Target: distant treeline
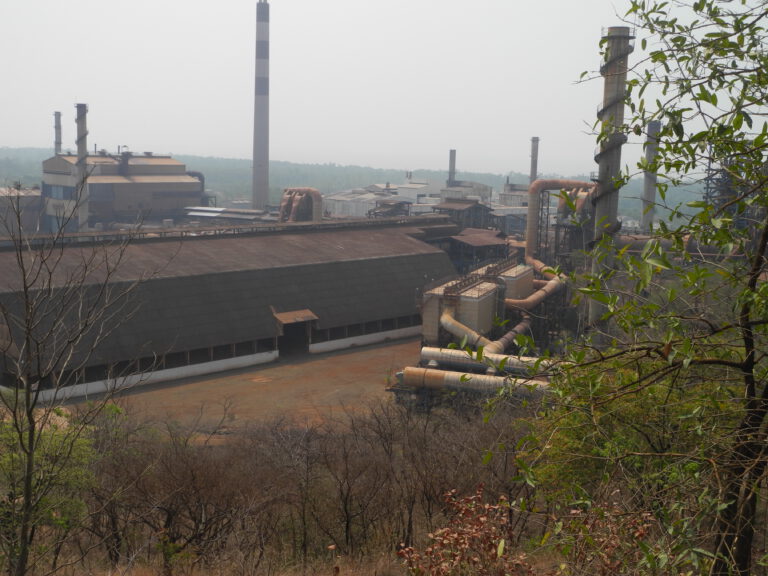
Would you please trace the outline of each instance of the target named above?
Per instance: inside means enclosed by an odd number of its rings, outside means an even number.
[[[288,187],[313,186],[325,194],[380,183],[401,184],[407,181],[405,170],[377,168],[334,164],[302,164],[283,161],[270,161],[271,200],[277,202],[283,189]],[[187,169],[202,172],[206,179],[206,189],[217,196],[222,202],[240,199],[247,200],[251,198],[251,160],[181,155],[174,157],[187,165]],[[42,161],[53,155],[53,150],[48,148],[10,148],[0,147],[0,186],[7,186],[19,182],[28,187],[39,186],[42,179]],[[619,209],[623,217],[639,219],[641,214],[642,179],[634,179],[622,190]],[[456,173],[459,179],[479,182],[491,186],[497,191],[502,190],[506,181],[518,184],[528,183],[528,176],[520,173],[499,174],[460,172]],[[683,188],[669,191],[666,200],[667,206],[675,206],[699,198],[701,194],[700,188]],[[447,170],[412,170],[412,178],[432,182],[444,182],[447,178]],[[546,174],[547,178],[565,177],[588,180],[587,175],[568,175]]]

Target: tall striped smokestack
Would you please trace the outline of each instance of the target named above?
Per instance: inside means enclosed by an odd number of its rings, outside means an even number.
[[[54,126],[55,130],[54,153],[56,155],[60,154],[62,150],[62,143],[61,114],[60,110],[53,113],[55,120]]]
[[[86,121],[87,109],[87,104],[76,104],[77,148],[77,158],[76,171],[77,177],[76,214],[78,226],[81,231],[88,227],[89,205],[87,179],[87,136],[88,134]]]
[[[456,149],[449,149],[449,168],[448,175],[447,186],[450,187],[454,186],[456,182]]]
[[[257,7],[256,53],[255,78],[253,169],[252,191],[254,209],[264,209],[269,202],[269,4],[267,0],[258,0]]]

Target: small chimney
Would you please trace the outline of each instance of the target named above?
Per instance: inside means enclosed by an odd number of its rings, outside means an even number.
[[[450,187],[454,186],[456,182],[456,150],[452,148],[449,152],[449,172],[448,177],[447,186]]]
[[[57,110],[54,114],[55,122],[54,126],[55,130],[54,151],[55,155],[61,154],[62,148],[62,140],[61,117],[61,112]]]

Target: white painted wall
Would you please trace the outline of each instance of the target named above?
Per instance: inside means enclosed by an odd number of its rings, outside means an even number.
[[[309,345],[309,352],[315,354],[341,350],[357,346],[361,346],[373,344],[391,340],[406,338],[419,335],[421,334],[421,325],[416,326],[354,337],[334,340]]]

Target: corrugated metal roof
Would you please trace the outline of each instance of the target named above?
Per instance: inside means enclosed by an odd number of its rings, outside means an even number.
[[[501,237],[498,230],[493,230],[473,228],[466,228],[458,235],[451,236],[451,238],[461,243],[475,247],[502,246],[506,245],[506,239]]]
[[[487,209],[488,208],[480,204],[476,201],[465,202],[459,201],[447,201],[433,206],[437,209],[441,209],[462,211],[481,206],[482,207]]]
[[[89,184],[129,184],[131,181],[127,178],[123,176],[119,175],[90,175],[87,180]]]
[[[0,187],[0,197],[11,197],[9,198],[18,197],[41,197],[41,190],[38,188],[22,188],[20,189],[12,187]]]
[[[132,175],[127,177],[134,183],[189,183],[200,184],[200,182],[197,178],[184,174],[179,174],[177,175]]]
[[[277,336],[277,321],[272,311],[311,311],[320,329],[417,314],[417,291],[426,284],[455,273],[446,254],[409,236],[411,227],[363,228],[350,230],[298,232],[236,236],[137,241],[128,246],[112,278],[116,287],[147,277],[131,295],[130,312],[119,327],[100,348],[92,363],[127,359]],[[102,280],[106,266],[98,263],[116,260],[117,248],[74,245],[64,248],[55,280],[62,285],[83,260],[94,255],[89,281]],[[19,281],[15,274],[0,275],[0,299],[12,309],[21,303],[10,293]],[[15,270],[14,253],[0,251],[0,270]]]
[[[305,309],[299,310],[285,312],[274,312],[273,315],[282,325],[318,320],[318,318],[311,310]]]
[[[472,235],[470,236],[452,236],[451,238],[463,244],[475,247],[502,246],[506,245],[506,240],[501,238],[481,236],[479,235]]]
[[[144,156],[134,155],[129,158],[129,165],[181,165],[183,163],[169,156],[162,155],[156,156],[154,155],[150,156],[142,155]]]
[[[127,184],[136,183],[145,184],[158,183],[167,184],[169,183],[200,184],[199,180],[185,174],[177,175],[133,175],[129,176],[117,175],[92,175],[88,177],[88,183],[93,184]]]
[[[128,159],[129,165],[183,165],[183,163],[167,155],[154,155],[150,156],[142,155],[131,155]],[[120,156],[93,154],[87,155],[87,164],[118,164],[122,161]],[[77,161],[77,155],[73,154],[64,154],[57,156],[67,162],[74,165]]]
[[[148,276],[163,277],[186,277],[194,275],[252,270],[266,270],[278,267],[300,266],[366,259],[389,258],[394,256],[439,253],[440,250],[413,238],[410,233],[417,231],[409,227],[365,227],[348,230],[325,230],[245,235],[204,236],[205,231],[201,231],[201,236],[170,240],[135,240],[126,246],[120,266],[115,272],[114,281],[129,281]],[[102,252],[104,257],[116,247],[80,246],[72,244],[64,248],[61,257],[61,282],[68,278],[67,270],[75,268],[83,262],[83,253]],[[0,251],[0,270],[13,270],[15,265],[13,252]],[[0,276],[0,292],[13,290],[16,282],[12,274]]]

